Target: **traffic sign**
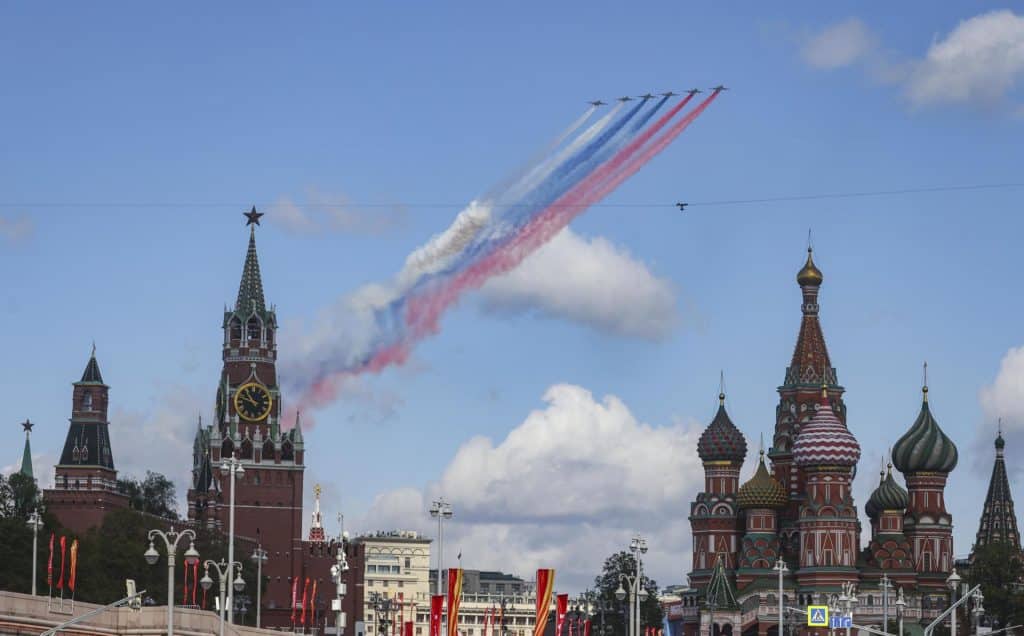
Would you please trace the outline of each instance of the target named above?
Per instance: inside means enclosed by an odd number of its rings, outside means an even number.
[[[807,627],[829,627],[829,608],[825,605],[809,605],[807,608]]]
[[[853,626],[852,621],[852,617],[848,616],[833,616],[830,621],[830,625],[832,629],[841,628],[850,628]]]

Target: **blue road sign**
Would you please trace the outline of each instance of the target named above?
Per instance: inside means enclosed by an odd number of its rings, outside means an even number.
[[[828,606],[812,605],[808,606],[807,623],[808,627],[826,627],[829,625]]]
[[[830,623],[830,627],[834,629],[839,628],[852,628],[852,617],[846,616],[832,616]]]

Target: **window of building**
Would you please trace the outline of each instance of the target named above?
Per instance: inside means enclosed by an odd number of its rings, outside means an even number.
[[[378,572],[377,571],[377,566],[375,565],[368,565],[367,568],[367,572],[374,573]]]
[[[400,580],[399,580],[397,584],[397,585],[399,588],[403,588],[404,586],[404,581]]]
[[[93,403],[92,396],[90,391],[85,391],[83,397],[83,410],[87,411],[91,411]]]
[[[411,560],[409,557],[405,557],[404,562],[404,567],[408,569],[409,568],[411,567]]]
[[[383,579],[383,587],[389,587],[389,581],[385,579],[384,581]]]

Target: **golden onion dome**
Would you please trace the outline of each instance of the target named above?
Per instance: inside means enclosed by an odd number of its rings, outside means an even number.
[[[759,464],[754,476],[740,487],[737,494],[737,504],[740,509],[761,508],[784,508],[788,502],[788,497],[785,489],[768,471],[764,462],[764,450],[760,452]]]
[[[797,273],[797,281],[800,286],[820,286],[823,281],[823,274],[816,266],[813,261],[812,255],[813,249],[808,246],[808,254],[806,262],[802,269]]]

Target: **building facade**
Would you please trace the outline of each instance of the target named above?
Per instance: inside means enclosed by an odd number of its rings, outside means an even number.
[[[819,294],[824,278],[809,247],[806,262],[796,276],[801,293],[801,321],[794,352],[777,392],[779,396],[771,447],[760,455],[753,476],[741,483],[740,471],[747,454],[746,439],[727,414],[723,392],[717,413],[696,446],[705,471],[704,488],[690,505],[693,547],[690,589],[682,594],[680,621],[684,635],[764,635],[778,633],[779,564],[786,565],[782,577],[784,606],[803,609],[808,604],[829,604],[847,583],[857,586],[853,615],[855,624],[882,625],[886,604],[891,619],[898,588],[902,588],[907,603],[905,622],[927,622],[943,611],[949,602],[945,582],[953,567],[952,520],[945,507],[945,481],[958,462],[957,449],[932,416],[925,385],[918,417],[892,448],[892,462],[864,507],[872,526],[868,546],[860,546],[861,522],[852,490],[862,449],[846,418],[845,391],[832,364],[819,318]],[[899,484],[892,470],[893,466],[903,475],[906,488]],[[802,618],[796,619],[800,632],[810,632]]]

